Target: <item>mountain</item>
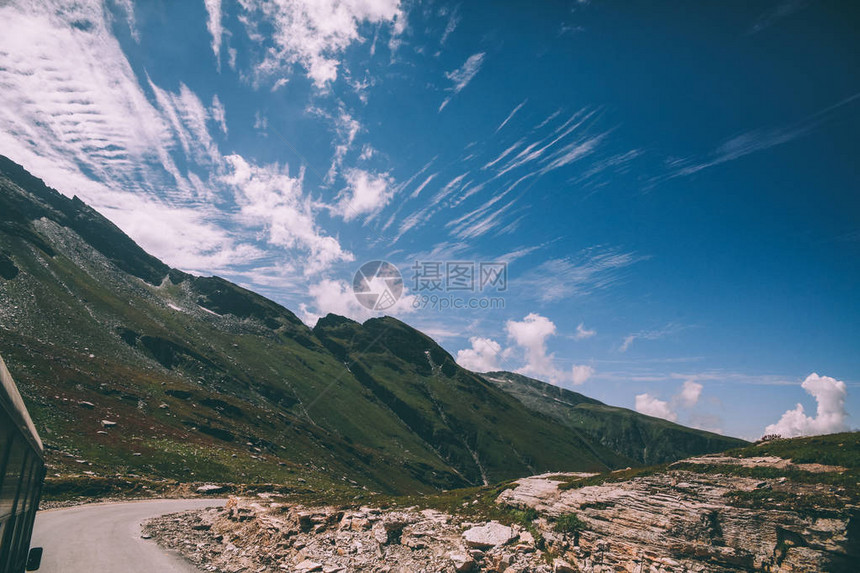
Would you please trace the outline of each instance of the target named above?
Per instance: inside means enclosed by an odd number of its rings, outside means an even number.
[[[470,483],[488,483],[500,481],[508,476],[556,470],[560,460],[577,460],[578,467],[591,469],[623,467],[631,461],[602,446],[593,444],[574,431],[560,426],[551,419],[529,408],[476,375],[458,366],[452,357],[430,338],[395,319],[387,317],[369,320],[362,325],[347,319],[330,315],[317,322],[314,332],[326,347],[342,361],[350,364],[351,374],[371,392],[374,399],[384,404],[417,435],[430,445]]]
[[[329,314],[312,329],[281,305],[218,277],[197,277],[171,268],[139,247],[118,228],[77,198],[66,198],[6,158],[0,157],[0,350],[18,384],[46,444],[51,479],[58,482],[71,475],[129,480],[138,478],[245,483],[272,482],[299,489],[361,493],[364,488],[390,493],[418,492],[495,482],[544,471],[602,470],[637,464],[641,451],[597,440],[577,427],[559,423],[552,413],[526,403],[462,367],[429,337],[392,318],[371,319],[363,324]],[[701,454],[720,442],[701,442]],[[671,452],[671,439],[661,446]]]
[[[531,409],[542,412],[569,428],[577,430],[589,439],[611,450],[634,459],[639,464],[649,465],[673,461],[703,452],[716,452],[745,445],[745,441],[683,426],[663,419],[644,415],[631,410],[607,405],[599,401],[566,389],[521,375],[508,372],[490,372],[482,375],[486,380],[517,399]]]

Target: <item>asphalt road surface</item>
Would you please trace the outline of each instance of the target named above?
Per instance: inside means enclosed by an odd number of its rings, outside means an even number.
[[[65,509],[44,511],[37,514],[31,547],[44,547],[44,553],[40,573],[199,573],[198,569],[175,554],[162,549],[152,540],[141,539],[141,523],[147,519],[169,513],[222,505],[224,499],[189,499],[185,500],[164,500],[86,505]]]

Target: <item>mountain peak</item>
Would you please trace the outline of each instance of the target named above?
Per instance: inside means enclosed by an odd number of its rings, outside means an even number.
[[[70,229],[122,270],[153,285],[159,285],[170,270],[169,266],[147,253],[115,225],[77,197],[70,199],[49,187],[40,179],[6,157],[0,155],[0,222],[8,232],[17,226],[17,234],[42,249],[31,224],[35,220],[45,218]]]

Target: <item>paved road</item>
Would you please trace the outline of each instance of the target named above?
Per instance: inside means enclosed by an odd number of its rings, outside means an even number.
[[[45,549],[40,573],[200,573],[197,569],[176,555],[163,551],[154,541],[140,539],[140,525],[143,520],[163,514],[224,504],[225,500],[207,499],[164,500],[88,505],[65,509],[38,512],[31,547],[41,546]]]

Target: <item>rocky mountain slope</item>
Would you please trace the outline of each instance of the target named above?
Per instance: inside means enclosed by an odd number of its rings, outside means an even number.
[[[49,451],[49,491],[74,491],[68,476],[89,476],[82,492],[93,496],[107,489],[161,487],[159,480],[273,483],[299,491],[322,491],[351,498],[374,490],[393,494],[477,485],[547,471],[598,471],[637,464],[636,449],[600,443],[456,365],[452,357],[428,337],[392,318],[375,319],[362,324],[330,315],[311,330],[283,306],[217,277],[196,277],[171,268],[145,252],[115,226],[79,200],[64,197],[7,159],[0,157],[0,351],[22,391]],[[721,449],[722,444],[703,442],[696,454]]]
[[[543,412],[560,423],[580,433],[588,439],[631,458],[640,464],[647,465],[673,461],[702,452],[714,452],[745,445],[744,441],[709,432],[697,431],[663,419],[643,415],[631,410],[608,405],[578,393],[547,383],[509,372],[492,372],[481,375],[489,382],[513,396],[531,409]]]
[[[835,573],[855,571],[860,555],[860,457],[860,434],[853,433],[766,443],[721,454],[687,459],[667,466],[593,474],[550,474],[521,479],[505,486],[389,502],[378,506],[310,507],[267,495],[231,500],[225,508],[159,518],[149,523],[146,531],[164,545],[176,549],[208,571],[227,573],[252,570],[264,573],[279,571],[312,572],[493,572],[498,573],[709,572],[724,573],[740,571],[795,572],[825,571]]]

